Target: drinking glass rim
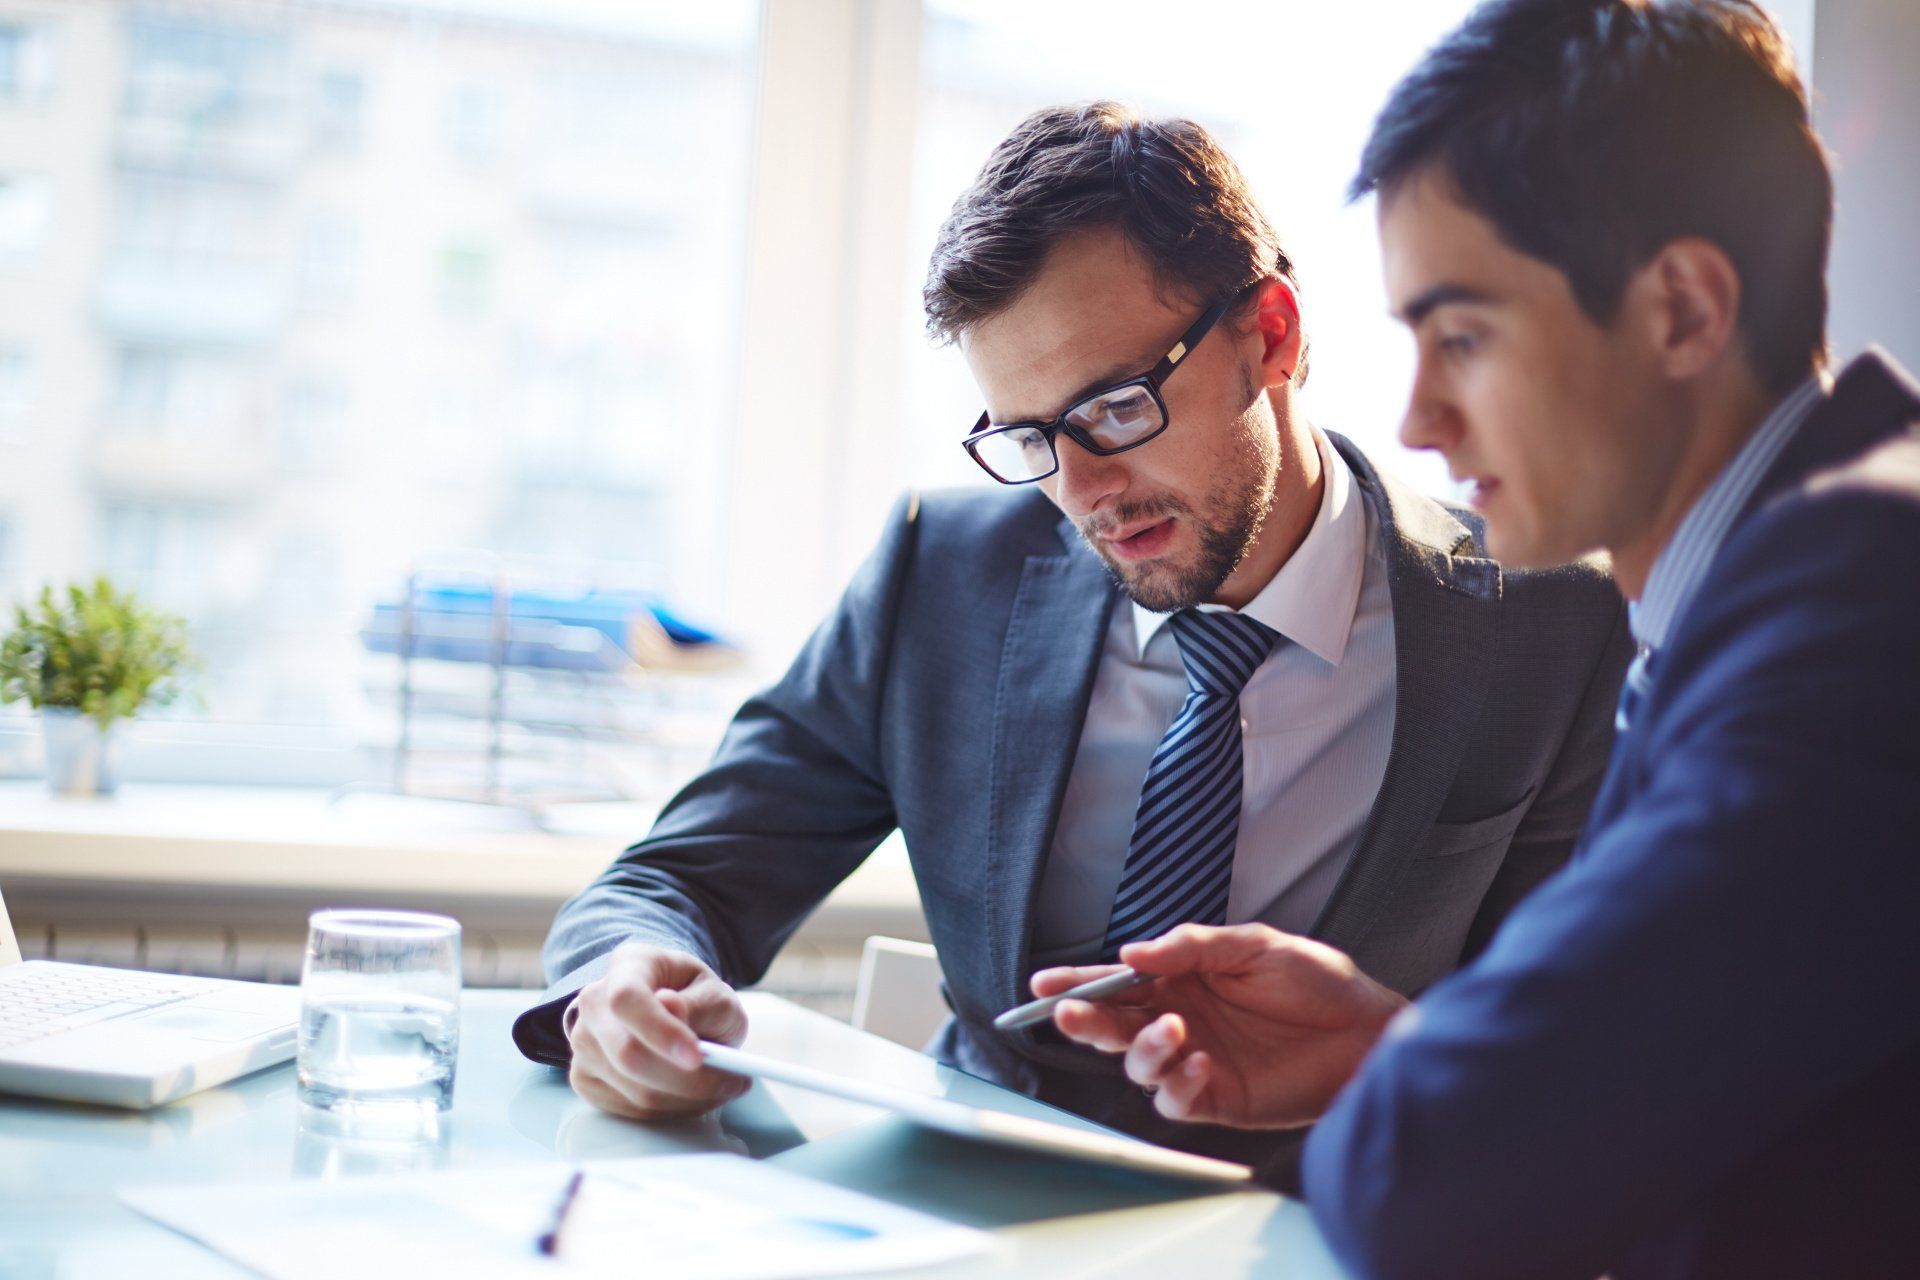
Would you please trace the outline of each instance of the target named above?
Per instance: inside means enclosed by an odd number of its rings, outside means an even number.
[[[424,938],[457,935],[461,932],[461,924],[452,917],[435,913],[369,908],[324,908],[312,912],[309,917],[310,930],[351,936],[401,938]]]

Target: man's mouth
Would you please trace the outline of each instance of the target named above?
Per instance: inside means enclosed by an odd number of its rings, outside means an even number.
[[[1148,559],[1161,553],[1171,540],[1174,530],[1174,517],[1169,516],[1148,524],[1126,527],[1100,535],[1102,541],[1115,557],[1124,561],[1138,561]]]
[[[1465,503],[1477,511],[1484,511],[1492,496],[1499,489],[1499,482],[1494,478],[1469,476],[1462,478],[1457,482],[1463,486]]]

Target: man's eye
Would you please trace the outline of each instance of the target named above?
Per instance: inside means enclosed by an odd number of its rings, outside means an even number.
[[[1478,335],[1466,333],[1440,335],[1437,344],[1438,348],[1444,353],[1451,356],[1463,356],[1471,353],[1478,345]]]

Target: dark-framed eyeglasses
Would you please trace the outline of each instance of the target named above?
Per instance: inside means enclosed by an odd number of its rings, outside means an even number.
[[[1166,431],[1171,419],[1160,389],[1167,379],[1242,295],[1237,291],[1208,308],[1151,369],[1081,398],[1050,422],[1030,421],[995,425],[984,412],[962,444],[973,460],[995,480],[1010,485],[1030,483],[1047,478],[1059,470],[1056,439],[1062,432],[1088,452],[1104,457],[1142,446]]]

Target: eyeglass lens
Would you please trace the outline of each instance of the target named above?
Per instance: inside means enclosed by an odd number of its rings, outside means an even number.
[[[1137,442],[1162,428],[1164,421],[1159,403],[1145,385],[1133,385],[1102,392],[1074,405],[1064,416],[1070,424],[1087,433],[1101,449],[1114,450]],[[1045,476],[1055,469],[1055,452],[1044,429],[1036,427],[1014,427],[981,438],[975,447],[981,460],[999,477],[1015,483]]]

